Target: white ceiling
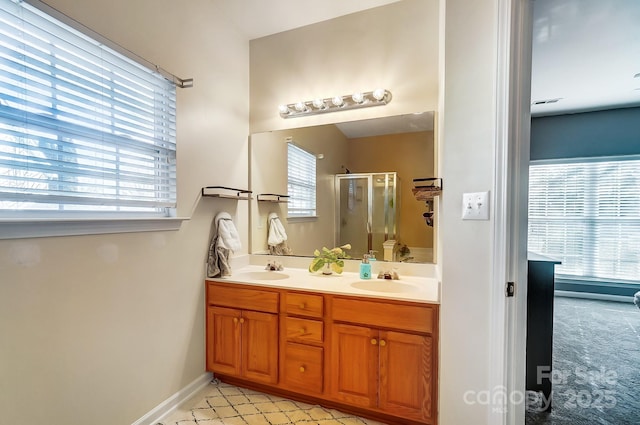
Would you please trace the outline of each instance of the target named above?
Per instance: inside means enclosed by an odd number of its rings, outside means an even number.
[[[532,72],[532,115],[545,115],[640,105],[640,0],[534,0]],[[561,99],[554,103],[536,105],[535,101]]]
[[[640,105],[640,0],[532,0],[534,7],[533,25],[531,110],[533,115],[548,115]],[[254,39],[398,1],[390,0],[224,0],[219,2],[222,12],[229,16],[249,39]],[[537,104],[551,99],[552,103]]]
[[[382,135],[408,133],[426,131],[432,131],[434,128],[434,112],[424,112],[419,113],[377,118],[339,123],[335,125],[348,139]]]
[[[250,40],[312,24],[368,9],[396,2],[400,0],[253,0],[225,0],[218,2],[222,12],[234,20],[241,32]]]

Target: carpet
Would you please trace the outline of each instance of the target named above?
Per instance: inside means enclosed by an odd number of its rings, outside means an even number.
[[[627,303],[562,297],[556,297],[554,307],[553,368],[552,376],[553,391],[551,412],[541,412],[540,408],[545,402],[531,393],[526,414],[526,425],[568,424],[573,425],[640,425],[640,337],[640,312],[632,302]]]

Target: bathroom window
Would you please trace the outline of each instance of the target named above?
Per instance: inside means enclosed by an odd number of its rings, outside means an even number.
[[[288,210],[288,217],[316,217],[316,156],[289,141],[288,146],[288,193],[289,197]]]
[[[0,217],[60,218],[77,217],[133,217],[144,218],[168,216],[176,204],[176,85],[159,74],[137,63],[22,1],[0,0],[0,201]]]
[[[640,159],[630,158],[553,163],[533,162],[530,168],[528,249],[534,252],[561,260],[562,264],[556,268],[558,276],[565,278],[597,282],[626,283],[640,280]]]

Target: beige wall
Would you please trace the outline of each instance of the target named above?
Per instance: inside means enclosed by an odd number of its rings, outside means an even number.
[[[438,0],[405,0],[392,4],[251,41],[250,82],[251,133],[286,128],[298,127],[409,113],[436,110],[438,101]],[[363,109],[331,113],[302,118],[282,119],[276,110],[279,104],[370,90],[379,87],[392,91],[393,99],[388,105]]]
[[[235,216],[245,251],[248,245],[248,203],[203,198],[192,211],[200,188],[205,185],[247,187],[249,44],[219,11],[214,0],[195,0],[188,3],[165,0],[83,0],[46,0],[51,5],[116,42],[183,78],[194,77],[195,87],[178,91],[178,215],[193,217],[176,232],[157,232],[0,241],[0,422],[19,424],[73,424],[114,425],[130,424],[204,373],[204,305],[203,290],[204,268],[212,220],[217,211],[226,210]]]
[[[255,134],[251,135],[251,187],[255,195],[262,193],[272,193],[287,194],[287,138],[291,138],[295,144],[316,155],[322,154],[323,158],[316,161],[316,192],[317,218],[299,218],[287,219],[287,204],[252,201],[251,207],[252,227],[252,252],[267,252],[267,218],[270,212],[277,213],[287,233],[289,246],[293,251],[293,255],[311,255],[314,250],[325,246],[329,248],[333,247],[335,207],[334,198],[334,174],[344,172],[341,168],[347,156],[347,142],[345,137],[333,124],[311,128],[293,129]]]
[[[426,210],[424,201],[417,201],[414,196],[412,190],[414,178],[421,178],[434,177],[434,140],[432,131],[350,139],[348,144],[349,148],[349,168],[353,173],[374,172],[397,172],[400,182],[400,200],[398,241],[411,247],[426,248],[433,248],[433,228],[427,226],[422,216]]]

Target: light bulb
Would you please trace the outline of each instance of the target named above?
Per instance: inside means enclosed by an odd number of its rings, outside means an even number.
[[[303,112],[307,110],[306,106],[304,102],[299,102],[295,104],[295,109],[300,112]]]
[[[320,109],[321,110],[326,108],[326,105],[323,99],[318,98],[318,99],[313,100],[312,104],[316,109]]]
[[[387,90],[379,88],[377,89],[375,89],[372,94],[375,99],[379,101],[383,100],[385,96]]]
[[[341,96],[337,96],[332,98],[332,102],[335,106],[339,107],[343,106],[344,102],[343,98]]]
[[[364,101],[364,96],[361,92],[357,92],[352,95],[352,99],[355,103],[360,104],[362,104]]]
[[[288,115],[290,112],[290,111],[287,105],[281,104],[283,105],[279,105],[278,107],[280,114],[284,115]]]

